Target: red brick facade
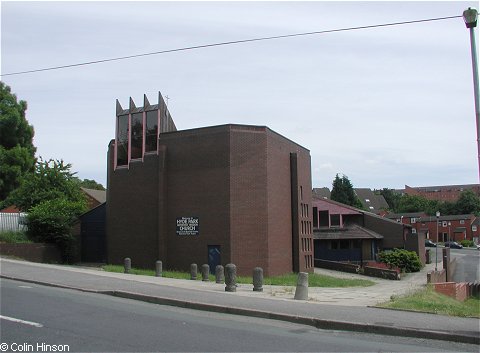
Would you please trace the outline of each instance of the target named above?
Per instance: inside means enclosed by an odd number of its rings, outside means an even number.
[[[131,257],[133,267],[153,267],[156,260],[162,260],[166,269],[188,270],[191,263],[204,264],[209,262],[208,246],[216,246],[220,252],[221,264],[235,263],[239,274],[250,276],[254,267],[262,267],[265,275],[276,275],[296,271],[313,272],[313,255],[311,199],[311,175],[309,151],[263,126],[224,125],[183,131],[164,132],[160,134],[158,152],[145,154],[143,159],[130,162],[128,166],[114,169],[114,140],[109,147],[109,154],[107,198],[107,255],[109,263],[121,263],[125,257]],[[182,217],[195,217],[199,221],[198,235],[179,235],[176,220]]]
[[[437,243],[437,228],[438,230],[438,242],[444,242],[450,240],[458,242],[462,240],[478,240],[480,231],[474,223],[476,217],[473,215],[456,215],[452,216],[440,216],[438,219],[438,229],[437,226],[437,220],[435,216],[409,217],[403,217],[402,221],[406,224],[411,224],[414,231],[418,233],[422,232],[427,234],[427,238]]]
[[[468,185],[454,185],[438,186],[416,187],[411,187],[405,184],[405,194],[412,196],[421,196],[427,199],[432,200],[441,201],[456,202],[463,191],[469,190],[473,191],[476,195],[480,196],[480,184],[470,184]]]

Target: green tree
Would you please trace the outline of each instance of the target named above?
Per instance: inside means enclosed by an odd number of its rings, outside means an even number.
[[[0,200],[4,200],[11,192],[19,186],[21,178],[27,173],[33,170],[35,162],[35,148],[33,144],[34,129],[28,122],[25,116],[25,112],[27,108],[27,103],[22,100],[18,102],[16,95],[11,93],[11,88],[0,81]]]
[[[34,172],[26,174],[22,179],[20,186],[11,193],[7,200],[7,204],[15,205],[21,210],[27,212],[33,207],[39,204],[50,200],[63,199],[73,202],[86,202],[85,197],[81,190],[74,173],[70,171],[71,165],[63,163],[63,160],[53,160],[43,161],[40,157],[35,166]]]
[[[73,201],[62,197],[57,199],[46,200],[32,207],[27,216],[28,227],[27,236],[36,241],[50,243],[56,243],[59,247],[62,253],[64,261],[70,262],[74,256],[74,250],[75,240],[71,233],[71,228],[80,215],[86,211],[86,203],[82,200]]]
[[[429,201],[423,197],[415,195],[409,195],[405,194],[401,196],[401,197],[398,203],[397,212],[401,213],[418,212],[426,212],[429,207]]]
[[[78,182],[80,186],[88,189],[101,190],[105,190],[105,187],[101,184],[92,179],[82,179],[84,180],[78,179]]]
[[[61,248],[65,261],[69,261],[72,257],[75,242],[71,234],[71,228],[78,216],[87,210],[87,201],[73,172],[70,171],[71,165],[65,163],[61,160],[53,160],[43,161],[40,157],[35,166],[34,172],[24,175],[18,188],[11,192],[7,200],[9,204],[13,204],[23,211],[28,212],[27,221],[28,228],[27,235],[32,239],[43,242],[54,242]]]
[[[396,212],[401,196],[401,194],[400,194],[393,189],[386,188],[382,188],[384,189],[374,191],[375,193],[383,196],[387,203],[391,211]]]
[[[470,190],[466,190],[461,193],[456,203],[456,208],[457,214],[474,214],[478,215],[480,212],[480,199],[474,192]]]
[[[362,204],[356,195],[353,189],[353,186],[348,177],[343,175],[341,179],[337,173],[336,176],[332,184],[331,199],[338,202],[358,208],[363,208]]]

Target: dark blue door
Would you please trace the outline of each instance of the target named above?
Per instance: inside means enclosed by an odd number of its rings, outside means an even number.
[[[218,245],[208,245],[208,259],[209,269],[211,274],[215,274],[215,270],[216,266],[221,264],[221,259],[220,246]]]

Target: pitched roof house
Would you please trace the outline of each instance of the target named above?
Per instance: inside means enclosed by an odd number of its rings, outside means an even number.
[[[389,207],[388,204],[383,196],[375,194],[371,189],[367,188],[354,188],[353,190],[360,201],[364,209],[376,214],[380,214]],[[326,187],[321,188],[313,188],[312,193],[314,197],[321,199],[331,199],[331,191]]]
[[[312,199],[313,221],[314,257],[318,259],[341,261],[361,261],[372,260],[378,252],[383,249],[403,248],[410,247],[411,242],[415,244],[411,250],[416,250],[420,255],[424,250],[417,247],[418,242],[413,241],[410,225],[402,224],[375,214],[327,199],[319,198],[314,195]]]

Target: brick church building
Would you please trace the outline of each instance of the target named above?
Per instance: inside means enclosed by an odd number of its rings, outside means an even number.
[[[109,143],[108,156],[106,227],[107,262],[121,264],[125,257],[131,257],[133,267],[152,268],[156,260],[163,260],[164,268],[187,271],[192,263],[209,264],[211,271],[219,264],[235,263],[239,274],[250,276],[254,267],[260,266],[268,276],[300,271],[313,272],[313,258],[310,151],[264,126],[256,126],[229,124],[178,131],[160,93],[157,104],[151,106],[145,95],[143,107],[136,107],[131,98],[129,109],[123,109],[117,100],[115,139]]]

